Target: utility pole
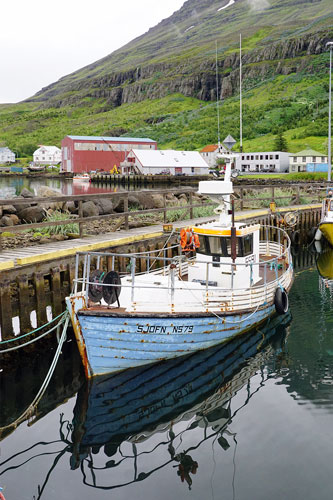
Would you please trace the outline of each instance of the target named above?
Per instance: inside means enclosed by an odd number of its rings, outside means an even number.
[[[333,42],[331,41],[326,44],[326,47],[328,47],[330,51],[330,55],[329,76],[329,110],[328,131],[328,182],[331,182],[331,167],[332,169],[331,160],[331,106],[331,93],[332,87],[331,83],[332,77],[331,78],[332,70],[332,56]]]

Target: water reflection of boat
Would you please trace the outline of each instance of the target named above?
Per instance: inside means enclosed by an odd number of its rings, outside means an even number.
[[[173,469],[180,480],[191,487],[194,476],[202,464],[201,445],[210,442],[212,447],[220,446],[221,451],[237,445],[236,434],[232,432],[230,425],[238,414],[264,385],[270,373],[264,369],[274,358],[279,363],[283,358],[282,348],[290,319],[290,314],[269,319],[264,326],[219,346],[190,355],[184,358],[167,361],[145,367],[131,369],[111,376],[98,377],[87,381],[78,394],[72,423],[60,416],[59,440],[47,442],[38,442],[0,463],[0,474],[2,482],[6,482],[6,472],[18,469],[28,462],[52,456],[52,462],[43,481],[39,480],[37,500],[43,497],[53,472],[65,454],[71,453],[71,469],[81,469],[83,484],[98,489],[107,490],[121,488],[143,480],[165,467]],[[64,447],[54,455],[46,446],[54,447],[55,443],[63,443]],[[278,351],[279,356],[272,357]],[[42,445],[42,453],[38,447]]]
[[[320,249],[322,251],[318,255],[316,264],[318,272],[320,276],[320,288],[323,293],[328,288],[333,294],[333,248],[327,245],[327,246]]]
[[[89,174],[87,173],[82,173],[84,174],[80,174],[74,175],[73,180],[75,182],[90,182],[91,179]]]
[[[241,337],[236,338],[226,344],[196,353],[187,357],[144,367],[131,369],[112,376],[104,376],[89,380],[79,393],[74,411],[71,468],[81,467],[84,483],[97,488],[111,489],[144,479],[160,468],[168,464],[178,467],[178,475],[190,485],[191,477],[197,466],[187,450],[177,454],[177,440],[184,440],[184,433],[204,428],[204,435],[198,438],[197,449],[202,441],[214,437],[223,449],[230,447],[227,440],[228,426],[234,416],[249,400],[259,387],[251,393],[249,379],[262,367],[276,347],[280,348],[285,338],[286,326],[290,320],[290,314],[267,321],[265,326]],[[117,482],[117,473],[113,486],[98,486],[97,473],[116,467],[123,468],[124,455],[121,450],[124,446],[133,448],[129,456],[128,449],[125,454],[128,459],[133,461],[135,473],[126,483]],[[139,472],[139,460],[141,453],[147,455],[147,440],[152,436],[167,450],[167,458],[164,463],[158,463],[150,472]],[[231,408],[231,400],[240,389],[247,384],[248,388],[244,398],[235,410]],[[98,455],[98,468],[94,466],[92,454]],[[164,433],[161,437],[157,438],[157,433]],[[91,484],[87,477],[92,474]]]

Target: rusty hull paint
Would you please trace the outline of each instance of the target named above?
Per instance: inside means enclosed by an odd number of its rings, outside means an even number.
[[[75,310],[75,297],[69,297],[69,301],[71,306],[70,314],[73,328],[77,343],[78,348],[82,361],[85,373],[86,378],[90,378],[93,374],[88,358],[85,344],[81,329],[80,323],[77,317]]]

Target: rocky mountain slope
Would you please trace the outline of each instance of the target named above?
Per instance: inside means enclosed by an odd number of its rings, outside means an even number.
[[[55,107],[79,103],[86,98],[104,98],[108,107],[160,97],[176,92],[206,101],[215,100],[215,45],[217,41],[221,95],[223,99],[238,90],[239,45],[239,34],[242,33],[243,45],[244,85],[249,88],[258,79],[262,80],[278,74],[287,74],[312,65],[314,56],[324,52],[326,43],[332,36],[332,0],[234,0],[187,0],[181,9],[138,38],[103,59],[61,79],[37,93],[31,100]]]

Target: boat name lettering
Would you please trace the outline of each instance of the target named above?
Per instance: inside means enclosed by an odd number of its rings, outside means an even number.
[[[192,333],[193,331],[194,326],[192,325],[182,325],[170,327],[166,326],[158,325],[137,325],[137,333],[159,333],[163,334],[170,333],[174,334],[185,333]]]

